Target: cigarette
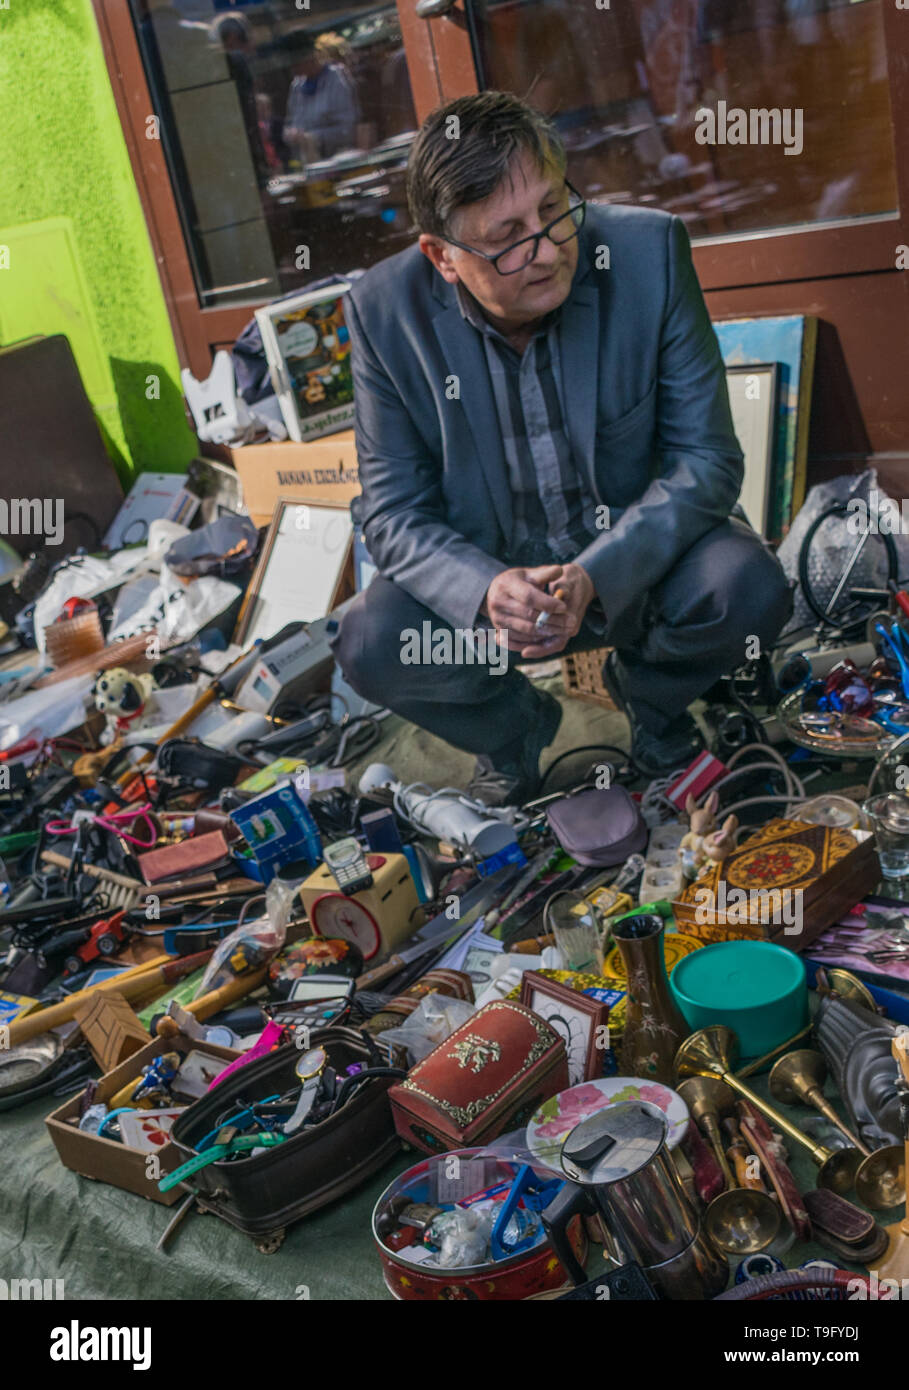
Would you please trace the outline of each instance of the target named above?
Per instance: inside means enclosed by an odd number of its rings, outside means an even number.
[[[535,630],[541,630],[546,626],[550,615],[546,610],[542,610],[538,615],[535,621]],[[564,601],[567,593],[562,589],[556,589],[554,596],[558,601]]]

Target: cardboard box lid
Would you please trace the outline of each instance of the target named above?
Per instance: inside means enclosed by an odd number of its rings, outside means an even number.
[[[353,430],[347,430],[305,443],[274,442],[227,450],[241,482],[244,504],[256,525],[265,525],[270,521],[279,498],[332,502],[346,506],[360,491]]]

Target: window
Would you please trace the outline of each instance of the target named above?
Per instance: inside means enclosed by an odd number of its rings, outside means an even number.
[[[214,0],[130,0],[134,25],[201,305],[257,304],[323,277],[372,264],[412,240],[405,196],[405,164],[416,121],[395,4],[355,4],[324,0],[306,10],[289,0],[231,5]]]
[[[469,0],[481,85],[516,92],[555,117],[568,149],[570,177],[589,200],[654,205],[682,216],[692,237],[723,236],[860,219],[898,210],[889,88],[881,0],[622,0],[604,7],[561,0]]]

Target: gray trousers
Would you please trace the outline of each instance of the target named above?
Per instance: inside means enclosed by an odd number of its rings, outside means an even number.
[[[760,538],[744,523],[733,516],[707,533],[681,557],[656,586],[599,634],[585,625],[563,650],[568,652],[610,645],[616,648],[626,672],[625,685],[640,724],[658,735],[695,699],[754,652],[747,639],[758,638],[761,651],[768,651],[791,612],[792,598],[782,567]],[[493,674],[489,664],[407,664],[401,659],[407,630],[421,632],[428,621],[434,634],[451,631],[449,625],[392,581],[378,575],[349,607],[332,644],[342,674],[356,692],[468,752],[489,755],[516,745],[536,699],[531,683],[510,664],[506,674]],[[598,596],[609,619],[609,595]]]

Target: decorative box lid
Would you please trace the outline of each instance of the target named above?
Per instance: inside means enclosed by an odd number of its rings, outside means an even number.
[[[413,1067],[407,1079],[393,1088],[403,1102],[407,1093],[429,1103],[447,1115],[458,1129],[464,1129],[499,1104],[507,1102],[524,1077],[555,1049],[565,1049],[562,1039],[545,1021],[521,1004],[507,1000],[497,1000],[482,1007],[443,1043]]]
[[[778,892],[799,893],[805,906],[849,872],[857,860],[848,857],[871,855],[871,845],[858,840],[851,830],[775,818],[745,839],[723,863],[715,865],[684,889],[677,902],[683,920],[696,910],[703,912],[705,905],[716,904],[718,921],[723,915],[722,904],[742,901],[745,896]],[[746,910],[744,915],[747,920],[752,914]]]

